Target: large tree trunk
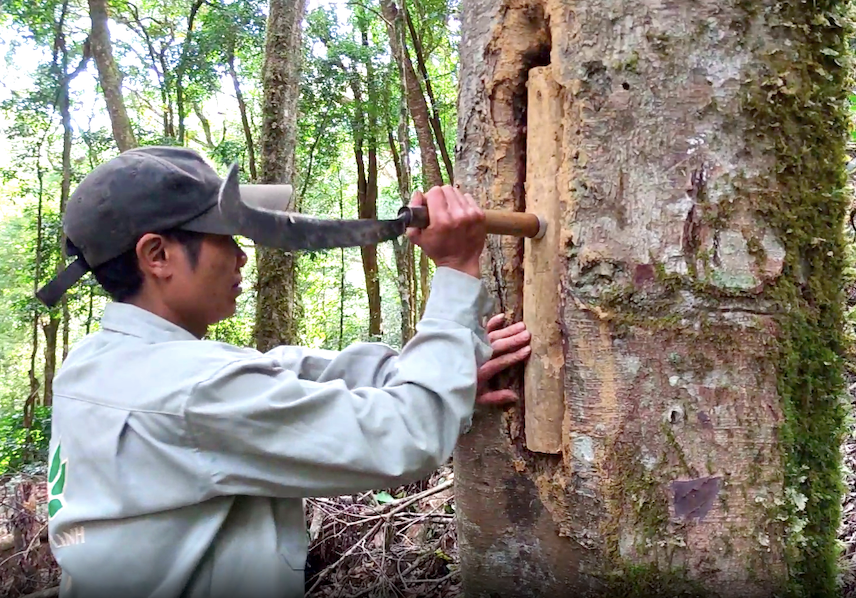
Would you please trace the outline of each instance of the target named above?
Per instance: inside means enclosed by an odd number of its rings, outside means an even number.
[[[305,9],[305,0],[271,0],[266,33],[265,61],[263,67],[263,91],[264,95],[259,182],[265,184],[291,184],[294,176],[294,154],[296,146],[296,125],[299,85],[301,24]],[[255,333],[257,349],[265,351],[280,344],[292,344],[295,340],[296,329],[295,316],[295,261],[293,255],[280,250],[256,247],[258,273]]]
[[[835,595],[836,530],[840,514],[839,445],[842,433],[842,320],[840,295],[843,255],[845,98],[848,83],[838,58],[847,52],[840,3],[709,1],[655,3],[464,0],[456,180],[486,208],[523,211],[528,198],[556,202],[549,224],[558,234],[554,266],[559,285],[540,283],[548,273],[522,271],[529,241],[491,238],[486,252],[485,277],[503,310],[517,318],[554,320],[560,349],[557,361],[533,338],[532,366],[557,383],[552,394],[523,389],[526,402],[507,412],[480,410],[456,452],[456,490],[464,591],[467,596],[676,596],[683,590],[717,596]],[[532,283],[542,297],[559,293],[553,313],[522,313]],[[555,446],[533,433],[536,427],[559,435]],[[528,410],[560,416],[539,422]]]
[[[108,26],[107,0],[89,0],[91,27],[90,43],[93,56],[96,63],[99,75],[99,81],[103,91],[112,127],[113,135],[120,152],[136,147],[137,143],[126,109],[121,89],[121,77],[115,63],[112,52],[112,46]]]

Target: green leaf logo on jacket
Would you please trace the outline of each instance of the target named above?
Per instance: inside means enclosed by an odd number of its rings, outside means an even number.
[[[51,519],[62,509],[65,504],[64,496],[64,489],[66,481],[67,469],[67,459],[62,461],[61,454],[61,443],[58,442],[50,460],[50,468],[48,476],[48,495],[49,501],[48,505],[49,519]]]

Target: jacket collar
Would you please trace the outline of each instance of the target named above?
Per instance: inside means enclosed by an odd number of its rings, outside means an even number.
[[[141,338],[145,340],[155,342],[193,340],[199,340],[193,334],[177,325],[149,311],[130,304],[118,302],[109,302],[106,306],[101,321],[101,328],[107,330]]]

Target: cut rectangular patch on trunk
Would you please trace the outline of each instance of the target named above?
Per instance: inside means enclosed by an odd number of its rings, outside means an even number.
[[[706,477],[690,480],[676,480],[671,483],[673,498],[674,512],[677,517],[703,519],[712,508],[715,500],[719,493],[721,484],[721,477]]]

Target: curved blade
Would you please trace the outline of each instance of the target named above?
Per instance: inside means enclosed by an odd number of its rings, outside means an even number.
[[[299,214],[268,209],[257,203],[242,198],[238,181],[238,165],[232,165],[220,189],[219,198],[219,209],[224,218],[235,224],[240,235],[248,238],[263,246],[291,251],[302,250],[313,250],[374,245],[400,236],[405,232],[406,226],[404,216],[394,220],[327,220],[304,216]]]

